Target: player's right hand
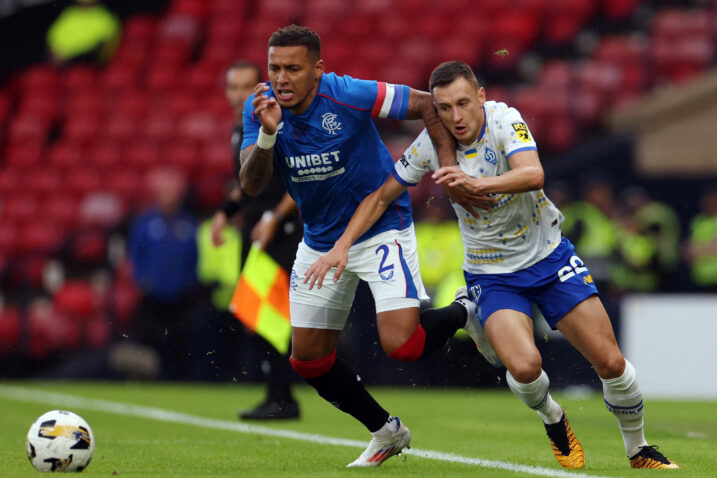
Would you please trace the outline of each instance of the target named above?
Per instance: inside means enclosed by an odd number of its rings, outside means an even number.
[[[334,282],[337,283],[348,262],[348,251],[335,246],[310,266],[305,275],[304,283],[309,283],[309,289],[310,291],[318,279],[318,288],[321,289],[326,273],[332,268],[336,268],[333,277]]]
[[[269,90],[270,86],[260,82],[253,90],[254,98],[252,102],[254,107],[254,114],[261,123],[263,132],[266,134],[272,135],[276,133],[278,124],[281,120],[282,111],[279,105],[275,98],[264,95],[263,93]]]

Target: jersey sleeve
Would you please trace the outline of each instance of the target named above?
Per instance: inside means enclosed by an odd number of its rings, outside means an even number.
[[[520,151],[537,150],[537,146],[531,134],[527,125],[517,110],[511,107],[504,112],[499,120],[501,127],[497,129],[497,136],[500,143],[503,147],[507,158]]]
[[[254,108],[253,103],[254,95],[252,94],[245,102],[242,116],[243,118],[244,137],[241,146],[241,150],[248,146],[254,145],[256,142],[261,124],[254,115]]]
[[[434,170],[437,164],[437,154],[426,129],[424,129],[395,164],[393,174],[394,178],[401,184],[405,186],[414,186],[418,184],[423,176],[430,170]]]
[[[407,114],[410,91],[409,87],[405,85],[396,85],[379,81],[355,79],[349,76],[337,77],[341,97],[337,99],[346,103],[350,106],[370,112],[372,117],[399,119],[405,119]]]

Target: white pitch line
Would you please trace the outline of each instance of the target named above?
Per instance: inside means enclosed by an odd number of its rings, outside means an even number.
[[[285,438],[326,445],[351,447],[365,449],[367,442],[266,427],[201,417],[168,410],[99,399],[88,399],[72,395],[8,385],[0,385],[0,397],[18,401],[39,403],[66,408],[79,408],[123,415],[140,417],[160,421],[253,434]],[[555,469],[470,457],[430,450],[410,449],[404,450],[405,454],[433,460],[464,464],[548,477],[610,478],[601,476]]]

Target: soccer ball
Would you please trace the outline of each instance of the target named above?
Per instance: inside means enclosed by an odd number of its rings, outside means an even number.
[[[54,410],[41,415],[30,427],[26,440],[26,448],[28,457],[32,465],[39,471],[66,472],[81,471],[87,467],[93,454],[95,445],[93,432],[87,422],[81,417],[73,412],[61,410]]]

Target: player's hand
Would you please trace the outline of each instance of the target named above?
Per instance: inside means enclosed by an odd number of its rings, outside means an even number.
[[[212,243],[214,247],[218,247],[224,244],[224,239],[222,235],[222,232],[227,223],[226,215],[221,209],[214,214],[210,226],[211,237]]]
[[[260,220],[253,228],[251,232],[251,239],[253,243],[258,244],[261,250],[265,250],[268,245],[272,242],[279,224],[279,219],[276,215],[272,214],[265,219]]]
[[[268,85],[261,83],[254,88],[253,93],[255,96],[253,100],[254,113],[257,118],[261,122],[264,133],[271,135],[275,134],[282,115],[280,106],[274,97],[269,97],[263,94],[271,88]]]
[[[433,173],[432,178],[436,180],[436,184],[441,184],[451,199],[459,204],[475,217],[479,217],[479,213],[474,208],[474,206],[481,209],[488,210],[498,201],[495,198],[481,192],[480,187],[479,180],[469,176],[458,166],[447,166],[439,169]]]
[[[338,282],[339,279],[348,262],[348,250],[340,248],[335,246],[309,267],[305,276],[304,283],[309,283],[309,291],[313,288],[314,284],[318,281],[317,287],[321,289],[326,273],[332,268],[336,268],[333,277],[334,282]]]

